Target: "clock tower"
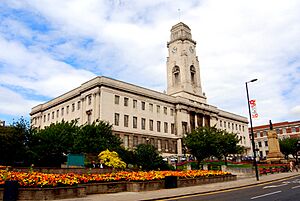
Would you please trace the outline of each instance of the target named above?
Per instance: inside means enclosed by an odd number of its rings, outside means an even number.
[[[184,23],[180,22],[171,28],[171,35],[170,42],[167,43],[169,57],[167,59],[167,94],[169,95],[182,97],[202,103],[206,103],[206,98],[202,91],[200,75],[200,70],[199,63],[195,48],[196,46],[196,41],[192,40],[191,29]]]

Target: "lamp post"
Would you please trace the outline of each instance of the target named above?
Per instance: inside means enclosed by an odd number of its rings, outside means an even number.
[[[254,136],[252,122],[251,112],[250,108],[250,104],[248,88],[248,83],[257,81],[257,79],[253,79],[245,83],[246,85],[247,100],[248,104],[249,114],[250,120],[251,136],[252,148],[253,150],[254,162],[256,177],[257,181],[259,181],[258,168],[257,166],[256,155],[255,147]]]

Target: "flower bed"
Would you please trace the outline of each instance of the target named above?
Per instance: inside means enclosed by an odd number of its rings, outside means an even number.
[[[39,200],[58,199],[79,197],[83,197],[89,194],[102,193],[109,193],[122,192],[126,191],[131,192],[155,190],[163,189],[166,185],[164,180],[166,176],[175,176],[178,178],[177,183],[177,187],[182,187],[217,182],[236,180],[236,176],[226,172],[201,170],[179,171],[161,171],[139,172],[121,172],[102,174],[49,174],[34,172],[29,173],[23,172],[16,172],[0,170],[0,201],[3,196],[5,180],[17,180],[20,186],[18,196],[18,200]]]
[[[163,180],[167,176],[176,176],[180,178],[187,178],[210,177],[214,176],[231,175],[227,172],[217,171],[200,170],[178,171],[167,171],[131,172],[121,171],[121,172],[101,174],[75,174],[71,173],[65,174],[50,174],[35,172],[28,172],[30,173],[22,172],[15,172],[3,170],[0,170],[0,185],[3,185],[5,180],[18,180],[20,187],[53,187],[72,186],[80,184],[93,183],[107,182],[122,181],[146,181]]]

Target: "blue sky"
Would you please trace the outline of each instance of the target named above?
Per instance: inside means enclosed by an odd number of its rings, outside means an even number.
[[[270,118],[274,122],[300,120],[300,45],[299,41],[300,31],[300,2],[296,0],[283,1],[277,0],[257,0],[249,1],[229,0],[225,1],[219,0],[188,1],[174,0],[65,0],[26,0],[1,0],[0,5],[0,118],[9,124],[23,116],[28,119],[31,108],[77,87],[82,83],[96,76],[106,76],[162,92],[166,89],[166,63],[167,51],[166,44],[169,39],[171,26],[180,21],[185,22],[192,30],[193,39],[197,41],[196,49],[200,64],[202,87],[208,98],[208,103],[222,109],[248,117],[245,82],[257,77],[257,82],[249,84],[251,98],[256,99],[259,118],[254,120],[254,125],[267,124]],[[179,7],[181,11],[179,16],[178,11]]]

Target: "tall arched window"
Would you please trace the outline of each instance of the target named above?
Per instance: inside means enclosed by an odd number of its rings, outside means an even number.
[[[191,81],[191,83],[194,84],[196,83],[195,78],[196,70],[194,66],[192,64],[190,67]]]
[[[180,70],[179,66],[174,66],[172,71],[173,75],[174,84],[177,85],[180,81]]]

